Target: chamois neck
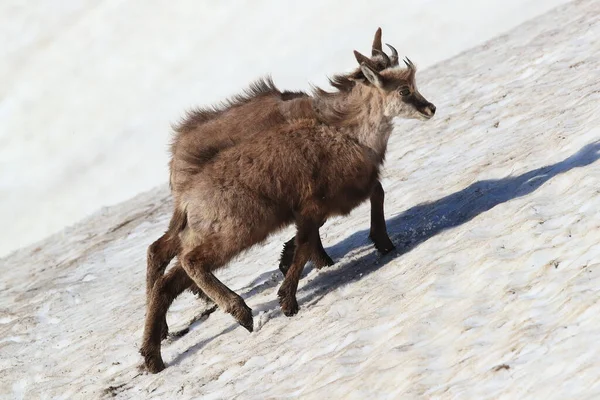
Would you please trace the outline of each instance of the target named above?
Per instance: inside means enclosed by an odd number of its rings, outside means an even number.
[[[326,124],[336,126],[345,133],[357,139],[359,143],[372,150],[378,162],[382,162],[387,148],[387,143],[393,128],[392,119],[384,114],[385,109],[384,96],[378,89],[361,84],[356,84],[352,91],[332,93],[319,92],[316,98],[316,110]]]
[[[354,132],[359,142],[374,151],[381,163],[385,155],[387,144],[393,128],[392,119],[385,115],[385,106],[383,93],[377,89],[360,84],[359,83],[353,91],[354,101],[360,104],[356,127]]]

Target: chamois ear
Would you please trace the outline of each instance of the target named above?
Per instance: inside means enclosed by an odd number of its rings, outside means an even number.
[[[371,59],[367,57],[355,50],[354,49],[354,53],[355,57],[359,64],[365,64],[369,66],[370,68],[375,69],[376,67],[373,63]]]
[[[372,56],[376,56],[377,55],[377,51],[382,51],[382,29],[379,27],[376,32],[374,38],[372,46]]]
[[[366,78],[370,83],[376,87],[381,88],[383,87],[383,79],[380,74],[369,67],[366,63],[362,63],[360,67],[362,72]]]

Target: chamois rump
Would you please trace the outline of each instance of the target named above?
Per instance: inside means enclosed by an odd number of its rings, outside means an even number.
[[[175,210],[170,229],[178,233],[179,247],[177,254],[179,264],[155,282],[149,304],[141,353],[150,372],[158,372],[164,369],[160,348],[163,320],[172,300],[170,293],[189,286],[190,279],[223,310],[229,313],[247,330],[253,330],[252,312],[243,299],[218,280],[212,273],[242,251],[265,240],[268,235],[292,223],[296,225],[295,249],[290,267],[278,292],[280,306],[286,316],[297,314],[296,290],[304,264],[315,257],[314,249],[320,247],[319,228],[328,217],[347,214],[370,196],[377,183],[392,129],[394,117],[428,119],[434,116],[435,107],[419,93],[415,80],[416,68],[407,58],[404,62],[407,68],[388,68],[378,72],[367,57],[355,51],[360,67],[347,77],[356,83],[350,88],[329,93],[317,88],[313,94],[312,107],[317,118],[298,118],[282,126],[269,127],[261,134],[219,151],[207,160],[190,158],[189,167],[182,170],[182,175],[172,179]]]

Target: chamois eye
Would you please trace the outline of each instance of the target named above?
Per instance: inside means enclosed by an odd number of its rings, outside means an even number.
[[[401,96],[406,96],[410,95],[410,90],[407,88],[401,88],[399,92]]]

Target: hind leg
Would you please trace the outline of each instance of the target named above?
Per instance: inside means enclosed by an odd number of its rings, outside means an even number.
[[[147,264],[146,287],[146,304],[149,304],[155,282],[158,278],[162,276],[165,270],[171,261],[177,254],[180,248],[180,241],[177,235],[169,231],[168,231],[149,246],[147,250]]]
[[[222,266],[231,258],[224,249],[216,250],[220,246],[214,246],[212,241],[198,246],[183,256],[182,263],[183,267],[187,273],[201,290],[224,311],[231,314],[239,323],[251,333],[253,330],[253,322],[252,311],[246,304],[242,298],[230,289],[214,276],[212,271]],[[228,253],[234,255],[239,253],[243,249],[235,249],[238,251],[232,251]],[[218,255],[217,252],[223,252]]]
[[[187,289],[190,289],[197,297],[206,301],[211,301],[197,286],[189,276],[188,278],[189,285],[178,285],[173,289],[168,291],[170,298],[169,302],[171,302]],[[178,278],[176,279],[184,279],[181,274],[187,276],[187,273],[183,269],[180,262],[178,260],[173,267],[169,271],[166,276],[173,276]],[[161,330],[161,340],[166,339],[169,333],[169,331],[165,312],[165,314],[162,318],[163,322],[163,326]],[[156,291],[156,288],[152,289]]]
[[[165,270],[171,261],[178,253],[180,246],[180,242],[178,236],[168,231],[148,247],[147,254],[146,296],[146,304],[148,309],[149,307],[155,283],[163,275]],[[163,322],[161,337],[166,338],[168,334],[168,326],[165,318]]]
[[[143,355],[146,368],[152,373],[156,373],[162,371],[165,367],[160,353],[161,343],[161,339],[168,309],[174,299],[182,292],[191,286],[193,282],[182,268],[178,264],[166,274],[158,278],[154,286],[150,299],[145,323],[143,344],[139,352]]]
[[[187,218],[184,212],[176,208],[173,213],[167,231],[157,240],[148,247],[147,254],[147,265],[146,288],[147,306],[149,303],[151,294],[155,283],[158,278],[163,275],[165,270],[173,258],[179,254],[181,250],[181,241],[179,237],[180,231],[184,228],[187,223]],[[198,289],[192,291],[197,294]]]
[[[148,247],[147,254],[146,298],[147,307],[149,306],[150,300],[155,282],[163,275],[165,270],[174,257],[178,254],[181,249],[181,242],[177,234],[171,225],[168,231]],[[199,298],[204,300],[208,299],[204,293],[192,282],[190,289]],[[165,317],[163,324],[161,338],[166,338],[168,334],[168,326]],[[178,263],[178,268],[182,267]]]
[[[297,230],[295,246],[295,251],[292,263],[278,292],[279,301],[282,310],[286,316],[292,316],[296,314],[299,309],[296,297],[298,283],[305,264],[310,260],[313,253],[313,249],[320,244],[320,240],[318,228],[319,225],[309,220],[297,220]]]

